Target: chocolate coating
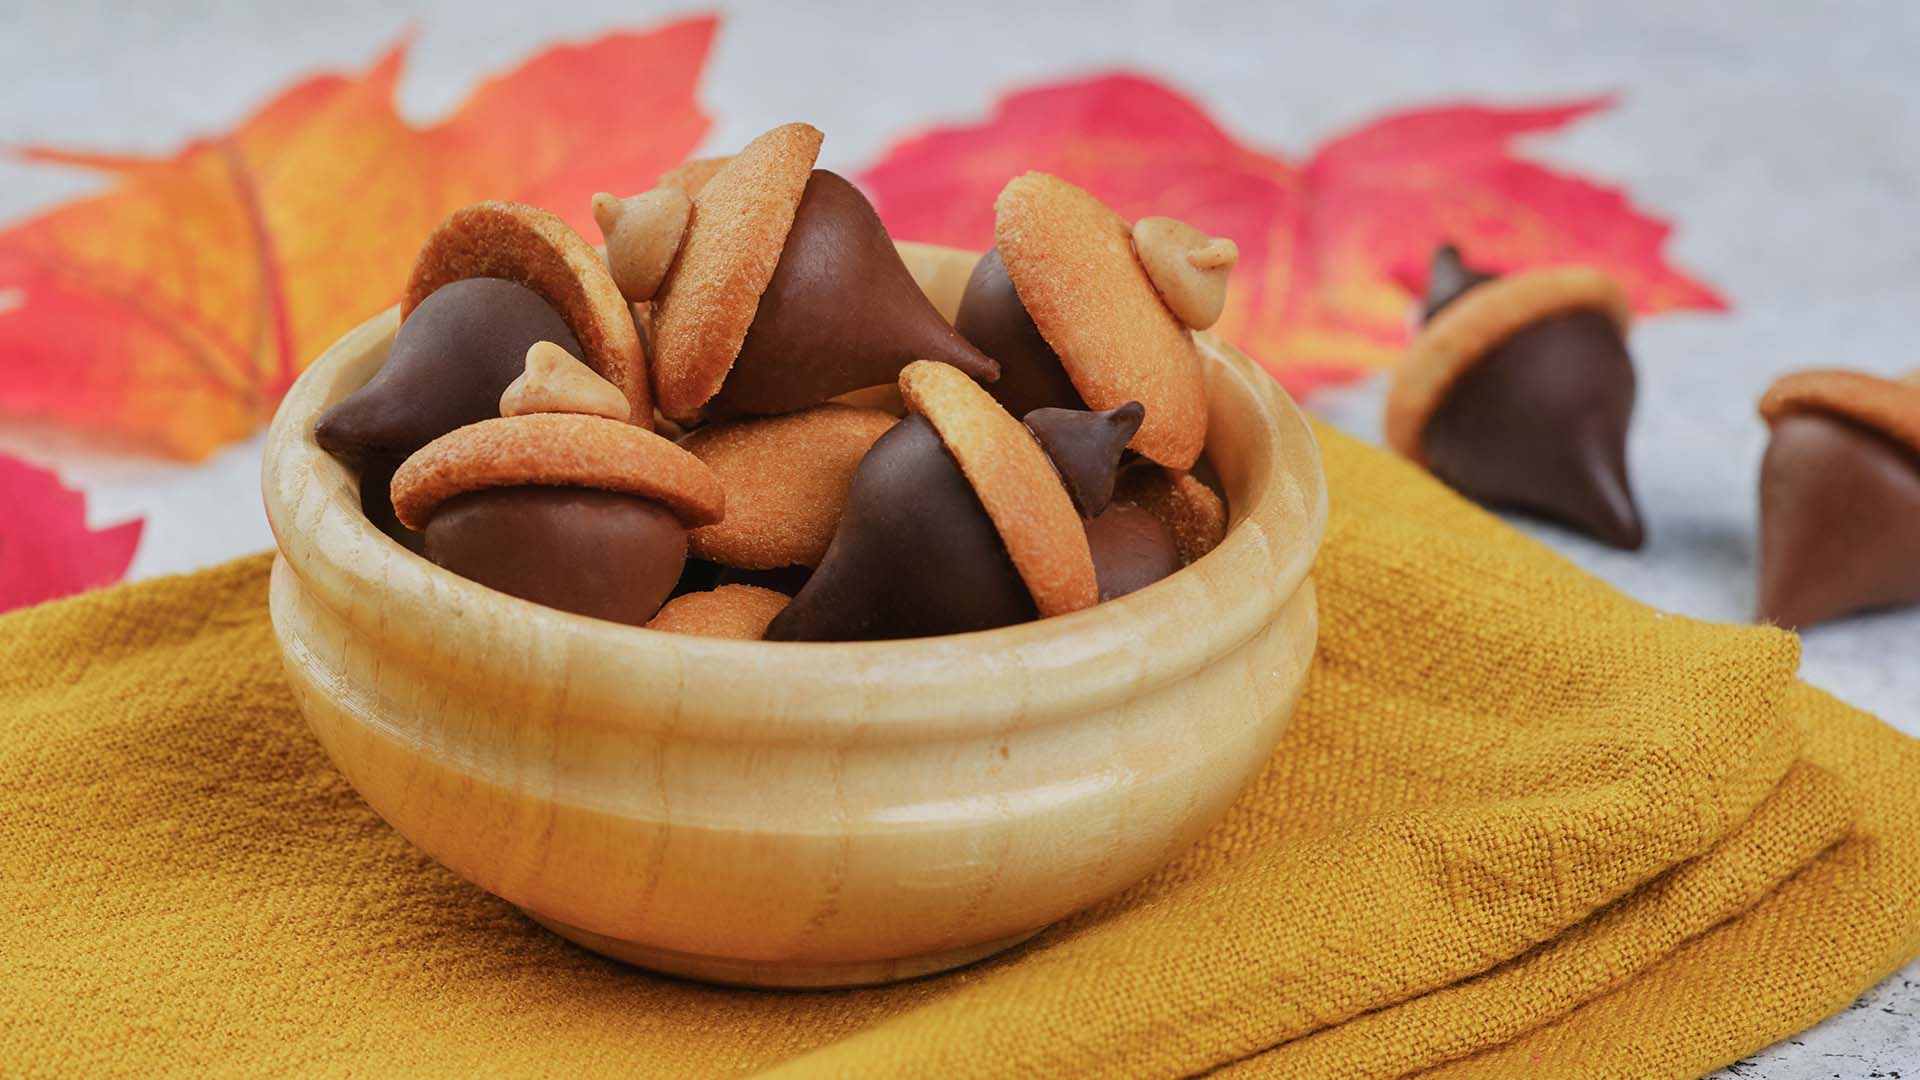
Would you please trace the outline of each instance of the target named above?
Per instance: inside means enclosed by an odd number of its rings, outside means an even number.
[[[1645,535],[1630,489],[1625,458],[1626,436],[1635,399],[1635,373],[1619,330],[1607,313],[1577,310],[1543,319],[1517,332],[1464,373],[1437,406],[1421,437],[1433,473],[1458,491],[1484,503],[1519,510],[1561,523],[1618,548],[1638,549]]]
[[[1000,364],[1000,378],[986,388],[1012,415],[1021,416],[1040,408],[1085,409],[1085,404],[1056,354],[1048,344],[1020,300],[996,245],[978,260],[971,272],[956,314],[955,328],[962,336]]]
[[[1099,588],[1099,601],[1104,602],[1135,591],[1172,574],[1182,566],[1177,541],[1169,528],[1155,515],[1133,504],[1122,502],[1113,504],[1085,524]]]
[[[768,627],[767,641],[835,641],[917,637],[988,629],[1035,619],[1038,609],[979,499],[931,424],[919,415],[910,415],[879,438],[855,471],[844,515],[820,566],[792,602]]]
[[[517,283],[494,278],[471,278],[444,285],[421,302],[400,327],[386,362],[363,387],[325,411],[316,423],[315,438],[322,448],[339,455],[404,457],[448,431],[499,415],[499,399],[506,388],[525,368],[527,350],[538,341],[554,341],[579,360],[583,351],[562,316],[539,294]]]
[[[998,366],[950,327],[916,284],[870,202],[853,185],[835,173],[815,169],[806,187],[771,281],[760,298],[753,322],[723,386],[705,408],[710,416],[784,413],[815,404],[841,393],[893,381],[905,365],[919,358],[948,363],[980,382],[998,377]]]
[[[407,528],[399,522],[391,498],[391,481],[402,460],[385,456],[368,459],[362,469],[360,479],[360,499],[363,512],[377,529],[415,554],[425,555],[424,536]]]
[[[426,552],[431,561],[465,577],[506,593],[562,610],[639,626],[652,618],[674,589],[686,560],[686,529],[670,511],[655,502],[620,493],[573,487],[526,486],[482,490],[459,495],[441,505],[424,531]]]
[[[1074,409],[1044,408],[1027,413],[1023,421],[1053,463],[1063,483],[1083,517],[1091,518],[1102,513],[1110,501],[1121,455],[1144,420],[1144,407],[1138,402],[1128,402],[1114,409],[1099,412]]]
[[[1429,321],[1444,307],[1473,287],[1495,279],[1497,275],[1473,269],[1465,264],[1457,248],[1451,244],[1444,244],[1435,251],[1430,264],[1423,318]]]
[[[1920,603],[1920,454],[1879,432],[1828,414],[1802,413],[1777,420],[1761,467],[1757,618],[1787,627],[1804,627],[1848,613],[1872,608]]]

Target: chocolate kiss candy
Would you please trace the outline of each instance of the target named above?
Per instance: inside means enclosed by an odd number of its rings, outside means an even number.
[[[1181,568],[1182,562],[1177,541],[1168,526],[1152,513],[1131,503],[1113,503],[1085,525],[1099,587],[1099,601],[1104,602],[1135,591],[1170,575]]]
[[[771,280],[761,296],[745,340],[722,386],[705,408],[710,416],[787,413],[845,392],[888,382],[915,359],[933,359],[956,367],[978,382],[997,379],[1000,367],[949,327],[912,278],[870,202],[844,178],[825,170],[812,171]]]
[[[1033,620],[1037,607],[973,488],[929,421],[914,413],[876,440],[855,472],[844,513],[829,550],[808,583],[767,628],[767,641],[836,641],[918,637],[980,630]]]
[[[1510,334],[1461,374],[1436,405],[1422,432],[1420,441],[1432,473],[1457,490],[1479,502],[1529,512],[1566,525],[1615,547],[1632,550],[1644,543],[1644,530],[1630,488],[1625,455],[1626,439],[1636,394],[1636,376],[1618,323],[1606,312],[1585,308],[1548,315]],[[1429,317],[1497,276],[1468,268],[1450,246],[1436,252],[1427,300]]]
[[[316,442],[334,454],[404,457],[442,435],[471,423],[497,416],[502,393],[524,369],[527,351],[539,341],[553,341],[577,359],[584,355],[576,337],[557,311],[539,294],[517,283],[495,278],[467,278],[440,287],[417,306],[398,331],[386,362],[364,386],[323,413],[314,427]]]
[[[1437,248],[1430,263],[1430,272],[1424,305],[1423,320],[1429,320],[1449,303],[1472,287],[1495,279],[1497,275],[1472,269],[1464,263],[1457,248],[1450,243]]]
[[[1461,492],[1484,503],[1513,507],[1559,521],[1614,547],[1637,550],[1645,540],[1629,484],[1624,449],[1635,396],[1635,373],[1617,326],[1606,313],[1588,310],[1553,315],[1515,333],[1460,376],[1432,414],[1421,438],[1433,473]]]
[[[1014,416],[1023,416],[1039,408],[1084,409],[1085,404],[1053,349],[1049,346],[1019,298],[996,245],[978,260],[968,280],[953,323],[958,333],[1000,364],[1000,378],[986,388]]]
[[[630,494],[579,487],[525,486],[485,489],[454,496],[438,508],[424,530],[425,553],[436,564],[497,590],[553,608],[639,626],[652,619],[673,590],[686,561],[687,532],[675,514],[659,504]]]
[[[1787,627],[1802,627],[1864,608],[1920,603],[1920,454],[1882,434],[1841,417],[1808,411],[1776,420],[1760,473],[1760,513],[1757,617]]]
[[[1105,511],[1111,498],[1120,457],[1144,420],[1144,407],[1138,402],[1128,402],[1114,409],[1098,412],[1074,409],[1044,408],[1027,413],[1023,421],[1053,463],[1076,507],[1084,518],[1093,518]]]

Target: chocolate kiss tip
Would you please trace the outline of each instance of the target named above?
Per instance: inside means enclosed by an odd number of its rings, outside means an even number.
[[[1457,247],[1449,241],[1436,249],[1430,262],[1429,275],[1424,304],[1428,317],[1472,286],[1488,280],[1492,276],[1474,270],[1466,265]]]
[[[1053,463],[1082,517],[1092,518],[1103,512],[1110,502],[1120,457],[1144,420],[1144,406],[1133,400],[1111,410],[1098,411],[1041,407],[1026,414],[1023,421]]]
[[[604,235],[610,233],[618,220],[621,200],[609,192],[599,192],[592,196],[591,210],[596,222]]]
[[[1559,516],[1563,522],[1604,544],[1623,550],[1639,550],[1645,542],[1645,528],[1632,494],[1628,477],[1621,462],[1622,455],[1596,433],[1587,440],[1571,464],[1573,473],[1561,479]]]

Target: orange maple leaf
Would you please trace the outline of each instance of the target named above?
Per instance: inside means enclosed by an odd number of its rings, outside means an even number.
[[[644,33],[611,35],[586,46],[550,48],[510,74],[488,80],[447,120],[422,130],[405,123],[392,106],[407,46],[401,42],[361,75],[312,77],[285,91],[231,133],[193,143],[171,157],[147,159],[39,148],[21,152],[31,159],[104,171],[117,181],[107,193],[71,202],[1,233],[0,301],[0,413],[46,419],[177,455],[198,458],[259,428],[301,369],[345,330],[396,299],[419,242],[449,210],[481,198],[516,199],[550,207],[583,230],[590,225],[589,200],[595,189],[643,188],[686,156],[710,126],[693,94],[716,24],[698,17]]]
[[[860,177],[896,237],[977,248],[992,244],[992,200],[1008,179],[1030,169],[1054,173],[1088,189],[1130,219],[1163,213],[1238,242],[1241,254],[1218,331],[1257,357],[1296,393],[1390,364],[1407,344],[1410,292],[1425,280],[1424,263],[1439,241],[1458,242],[1473,262],[1501,271],[1560,262],[1592,263],[1619,277],[1639,311],[1725,308],[1715,291],[1669,266],[1661,252],[1670,229],[1615,191],[1511,156],[1516,136],[1553,130],[1609,104],[1604,98],[1522,110],[1450,105],[1400,113],[1327,144],[1302,167],[1231,138],[1195,103],[1148,79],[1119,73],[1006,96],[983,124],[938,129],[898,144]]]

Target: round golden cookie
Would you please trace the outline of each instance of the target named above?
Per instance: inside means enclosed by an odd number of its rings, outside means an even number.
[[[630,424],[589,415],[546,413],[483,420],[442,435],[406,459],[393,476],[390,493],[398,519],[411,530],[423,529],[441,503],[459,494],[491,488],[521,486],[576,486],[636,495],[663,504],[690,528],[718,521],[724,516],[725,496],[719,481],[705,464],[663,437]]]
[[[488,277],[510,280],[534,290],[555,307],[581,344],[586,364],[627,396],[632,424],[650,428],[653,414],[652,389],[640,338],[628,305],[597,250],[556,215],[537,207],[502,201],[474,203],[453,212],[429,236],[415,260],[401,303],[402,319],[437,289],[459,279]]]
[[[822,132],[806,124],[789,124],[760,135],[718,169],[695,196],[692,217],[678,255],[653,301],[653,390],[662,413],[678,421],[696,419],[705,403],[718,392],[747,336],[761,296],[771,281],[822,141]]]
[[[898,383],[908,409],[926,418],[957,462],[980,500],[1043,618],[1095,605],[1099,596],[1092,558],[1083,523],[1054,466],[1031,434],[980,386],[957,369],[938,362],[920,360],[903,368]]]
[[[874,442],[898,421],[887,413],[828,403],[784,415],[707,425],[686,436],[679,445],[711,468],[727,494],[727,515],[722,521],[696,529],[689,536],[690,552],[702,559],[742,569],[769,570],[795,565],[818,566],[841,519],[854,471]]]
[[[1046,173],[1030,172],[1009,182],[995,201],[995,235],[1003,263],[1020,300],[1089,409],[1106,410],[1136,399],[1146,407],[1145,421],[1128,446],[1164,466],[1191,468],[1203,449],[1208,420],[1199,356],[1190,333],[1162,300],[1133,250],[1131,225],[1083,189]]]
[[[1861,372],[1838,370],[1815,370],[1790,374],[1774,382],[1760,401],[1760,414],[1771,425],[1790,415],[1813,412],[1835,416],[1883,433],[1920,454],[1920,380],[1913,376],[1896,380]]]
[[[731,156],[723,155],[689,160],[662,174],[657,181],[657,186],[672,187],[682,191],[690,197],[695,197],[710,179],[731,160]]]
[[[646,626],[650,629],[680,634],[757,641],[763,638],[768,624],[791,602],[789,597],[774,590],[743,584],[727,584],[710,591],[688,593],[668,601]]]
[[[1157,518],[1173,533],[1183,565],[1189,565],[1219,545],[1226,535],[1228,521],[1226,507],[1218,494],[1190,473],[1148,465],[1127,470],[1117,480],[1113,501],[1133,503]]]
[[[1408,354],[1394,371],[1386,402],[1385,433],[1388,445],[1412,461],[1426,464],[1421,437],[1429,418],[1461,375],[1515,332],[1544,318],[1579,310],[1597,310],[1610,316],[1625,334],[1631,322],[1631,307],[1620,285],[1600,270],[1583,266],[1562,266],[1506,276],[1475,286],[1450,303],[1420,330]]]

